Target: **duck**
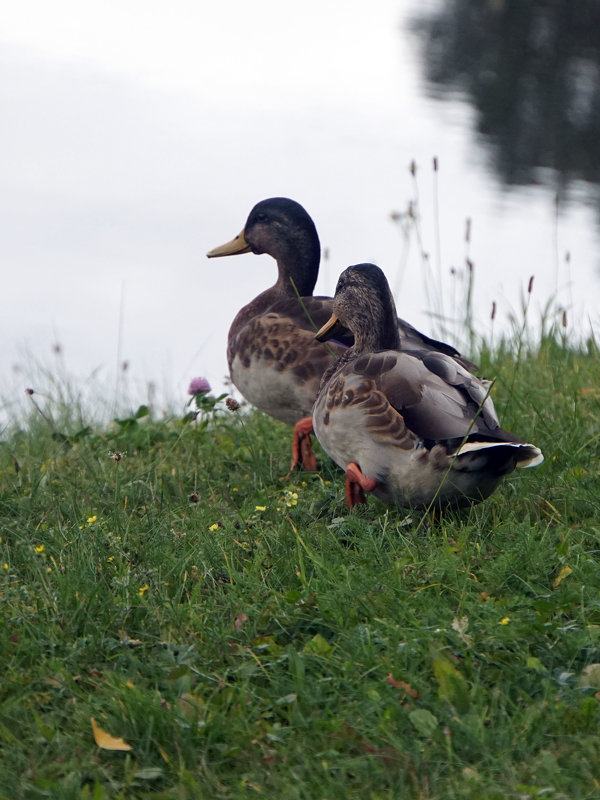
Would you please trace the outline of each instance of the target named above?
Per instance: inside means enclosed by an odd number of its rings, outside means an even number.
[[[377,265],[365,263],[345,268],[338,280],[330,319],[316,334],[317,341],[326,341],[345,328],[351,331],[355,341],[323,375],[313,410],[313,431],[324,450],[346,474],[345,493],[348,508],[365,502],[365,492],[371,493],[388,505],[439,510],[447,506],[463,507],[486,499],[514,468],[533,467],[543,463],[542,450],[501,428],[490,393],[491,383],[475,376],[456,360],[441,351],[412,351],[403,349],[394,300],[384,273]]]
[[[318,275],[321,253],[319,236],[312,218],[300,203],[285,197],[272,197],[258,202],[252,209],[241,232],[230,241],[209,251],[206,256],[210,259],[247,253],[271,255],[277,263],[278,275],[274,285],[260,293],[237,313],[229,329],[227,345],[227,361],[232,382],[247,401],[263,412],[294,427],[291,470],[300,465],[309,470],[317,470],[317,465],[310,439],[313,427],[312,410],[323,373],[353,344],[352,333],[340,328],[338,335],[324,344],[315,339],[314,334],[331,317],[333,298],[313,295]],[[475,365],[465,359],[451,346],[426,336],[404,320],[398,320],[397,325],[401,335],[402,346],[419,351],[443,353],[469,369],[477,370]]]

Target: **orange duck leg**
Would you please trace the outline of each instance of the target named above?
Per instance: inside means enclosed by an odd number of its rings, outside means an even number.
[[[357,504],[362,504],[366,503],[365,492],[372,492],[376,486],[376,481],[374,478],[365,476],[358,465],[354,462],[350,462],[346,469],[345,494],[348,507],[352,508]]]
[[[318,465],[312,448],[311,435],[313,432],[313,426],[312,417],[306,417],[301,419],[295,424],[292,445],[292,459],[290,468],[290,472],[294,470],[297,466],[301,466],[308,471],[317,471]]]

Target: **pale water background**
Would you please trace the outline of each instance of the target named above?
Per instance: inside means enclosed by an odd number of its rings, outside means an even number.
[[[399,313],[427,332],[437,333],[434,299],[447,318],[463,317],[465,258],[473,261],[475,328],[482,335],[492,334],[491,306],[497,304],[493,336],[509,329],[531,275],[535,276],[530,314],[536,320],[550,297],[567,310],[568,331],[582,337],[598,326],[598,204],[596,188],[583,169],[564,178],[543,163],[507,176],[497,166],[503,160],[481,131],[481,113],[469,100],[469,64],[461,65],[453,79],[444,55],[445,25],[431,26],[432,15],[450,4],[395,0],[361,1],[307,0],[298,7],[275,0],[227,2],[132,0],[19,0],[0,11],[0,144],[3,165],[0,176],[1,337],[0,366],[2,418],[17,412],[29,386],[43,393],[45,380],[36,364],[91,396],[105,412],[147,401],[149,383],[156,409],[184,406],[189,379],[202,374],[220,391],[226,371],[225,348],[228,326],[238,309],[275,280],[275,265],[269,257],[248,255],[208,262],[205,251],[237,235],[255,201],[280,194],[299,200],[313,217],[327,253],[316,292],[331,295],[342,267],[371,260],[385,268],[397,297]],[[578,57],[580,104],[597,100],[599,76]],[[415,227],[403,214],[418,199],[423,247],[430,255],[431,275],[421,256]],[[449,323],[461,348],[466,345],[459,326]],[[465,244],[465,220],[471,219],[471,244]],[[544,138],[543,123],[529,136]],[[430,21],[415,29],[415,15]],[[416,180],[408,169],[413,159],[417,166]]]

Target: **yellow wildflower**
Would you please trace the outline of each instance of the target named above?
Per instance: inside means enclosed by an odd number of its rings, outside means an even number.
[[[209,530],[210,532],[214,532],[219,529],[219,524],[217,523],[215,523],[209,526]]]
[[[94,516],[90,516],[87,520],[88,525],[91,525],[96,522],[97,519],[97,515],[92,515]]]
[[[8,571],[9,567],[8,563],[5,562],[3,565],[3,569],[6,571]]]
[[[52,569],[49,565],[46,569],[46,573],[50,573],[52,570]]]
[[[257,511],[261,511],[261,512],[266,510],[266,506],[262,506],[256,505],[255,508]]]
[[[44,544],[42,544],[34,547],[34,551],[36,554],[40,554],[44,552],[45,547]]]
[[[139,588],[138,594],[141,596],[142,596],[148,591],[149,587],[149,585],[147,584]]]
[[[291,491],[286,491],[284,499],[287,507],[291,507],[297,505],[298,501],[298,493]]]
[[[499,624],[503,625],[507,625],[509,623],[510,619],[509,617],[503,617],[499,622]]]

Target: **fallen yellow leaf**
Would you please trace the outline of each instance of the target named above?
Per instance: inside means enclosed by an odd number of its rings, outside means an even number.
[[[158,746],[158,750],[161,756],[165,761],[165,762],[169,763],[170,760],[167,754],[164,750],[159,744]]]
[[[562,567],[554,581],[554,588],[557,588],[560,584],[566,577],[572,573],[572,569],[568,566]]]
[[[129,751],[133,748],[128,744],[122,738],[114,737],[98,726],[94,718],[92,716],[91,721],[94,739],[98,747],[105,750],[124,751]]]

